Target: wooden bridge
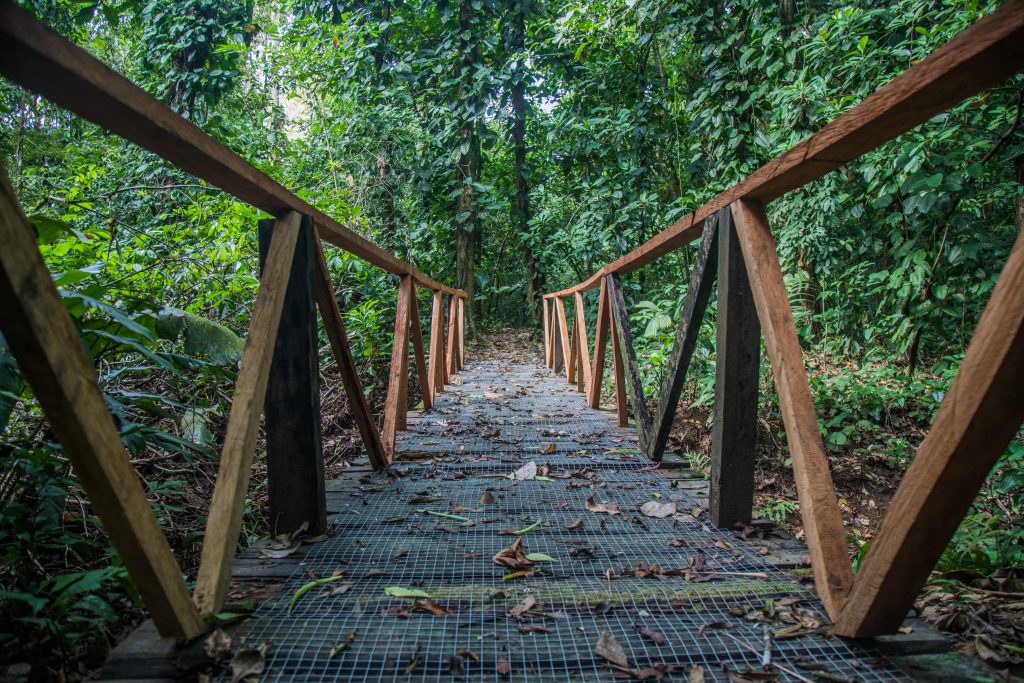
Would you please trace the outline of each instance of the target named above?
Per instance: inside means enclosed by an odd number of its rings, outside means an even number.
[[[955,378],[856,576],[852,574],[847,544],[765,204],[851,161],[965,99],[1017,73],[1024,65],[1024,1],[1012,0],[825,128],[583,282],[545,297],[543,366],[466,360],[463,333],[464,292],[438,282],[341,225],[8,1],[0,3],[0,73],[273,216],[260,224],[261,280],[233,398],[197,579],[189,588],[132,469],[79,338],[35,244],[33,233],[6,178],[0,198],[2,331],[168,647],[202,638],[229,598],[233,573],[251,573],[251,550],[236,562],[241,521],[261,417],[265,418],[271,520],[276,532],[332,536],[305,555],[279,562],[291,582],[235,634],[249,647],[277,632],[293,655],[260,654],[285,679],[499,678],[592,680],[617,674],[648,680],[673,675],[729,676],[770,659],[784,679],[899,677],[887,664],[850,670],[874,658],[873,646],[843,639],[895,633],[989,471],[1024,420],[1024,236],[1014,246]],[[750,520],[761,335],[775,381],[795,474],[816,598],[724,531]],[[398,303],[386,406],[379,426],[365,402],[323,252],[323,241],[396,275]],[[619,278],[698,239],[700,246],[657,412],[647,413]],[[657,473],[700,323],[717,279],[719,307],[711,485],[707,507]],[[361,482],[325,483],[320,442],[317,310],[332,346],[373,473]],[[634,422],[635,436],[604,426],[600,403],[609,337],[618,429]],[[498,431],[483,444],[448,427],[480,418]],[[411,363],[425,404],[419,416],[407,415]],[[597,289],[597,324],[592,344],[586,325],[587,292]],[[418,290],[431,292],[430,326],[423,335]],[[409,526],[409,560],[398,562],[400,525]],[[808,658],[836,662],[835,669],[806,673]],[[802,644],[782,645],[794,625]],[[301,603],[302,589],[313,579],[321,582]],[[562,370],[574,393],[552,378]]]

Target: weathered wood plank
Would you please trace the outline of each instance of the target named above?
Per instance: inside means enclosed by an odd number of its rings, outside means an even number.
[[[436,398],[437,394],[443,393],[445,384],[444,359],[444,327],[443,294],[440,290],[433,291],[432,302],[430,337],[429,371],[430,377],[430,390],[432,398]]]
[[[457,324],[457,352],[456,356],[458,369],[462,370],[465,366],[465,298],[460,296],[457,300],[458,323]]]
[[[705,221],[704,234],[689,281],[686,298],[682,308],[672,352],[660,392],[659,404],[652,425],[651,437],[648,447],[648,455],[654,460],[661,461],[673,425],[675,413],[685,381],[686,375],[714,283],[718,266],[718,214]]]
[[[37,247],[35,237],[6,178],[6,172],[0,166],[0,233],[4,246],[0,251],[0,321],[7,341],[75,472],[163,636],[191,639],[205,628],[192,602],[180,568],[153,513],[98,386],[98,380],[73,323]]]
[[[552,362],[551,369],[555,374],[559,374],[563,369],[565,357],[565,347],[562,339],[563,327],[558,314],[557,300],[553,303],[551,324],[552,326]]]
[[[566,368],[567,372],[567,382],[570,384],[576,384],[577,380],[577,373],[579,362],[579,354],[578,327],[574,322],[570,335],[569,355]]]
[[[311,535],[326,533],[327,525],[324,498],[324,470],[321,433],[319,343],[313,281],[317,269],[314,243],[317,238],[311,219],[302,217],[291,266],[268,380],[264,410],[269,518],[273,535],[289,534],[306,524]],[[260,268],[264,270],[274,231],[275,220],[268,219],[259,222]]]
[[[577,356],[578,360],[577,379],[577,387],[580,392],[586,392],[590,388],[592,381],[592,371],[585,311],[585,303],[581,293],[576,293],[575,298],[575,328],[579,330],[577,337],[578,349]]]
[[[542,310],[543,332],[544,351],[545,357],[545,363],[547,367],[551,367],[551,345],[549,303],[547,299],[543,298],[541,300]]]
[[[566,373],[567,381],[569,381],[572,355],[571,350],[571,346],[564,303],[560,298],[555,298],[555,315],[558,338],[556,342],[560,344],[561,350],[561,358],[564,364]]]
[[[607,302],[607,284],[602,280],[600,291],[595,336],[594,354],[590,376],[591,380],[588,391],[588,406],[595,409],[599,407],[603,380],[606,348],[609,334],[610,314]]]
[[[393,462],[397,431],[404,429],[407,410],[408,372],[410,303],[411,299],[410,291],[414,286],[410,276],[403,276],[399,285],[392,353],[388,381],[388,390],[385,405],[383,435],[382,439],[387,463]]]
[[[769,229],[763,204],[741,200],[732,205],[734,221],[770,360],[791,455],[807,542],[812,560],[816,589],[829,615],[835,618],[845,601],[853,579],[846,544],[845,532],[809,386],[803,358],[774,240]]]
[[[625,364],[624,378],[633,406],[634,418],[641,448],[646,452],[650,434],[651,424],[643,392],[643,386],[629,327],[628,316],[618,274],[613,273],[607,277],[607,288],[611,312],[615,319],[615,329],[620,356]]]
[[[386,465],[384,453],[377,427],[364,392],[351,351],[343,319],[335,297],[329,271],[320,241],[315,239],[314,246],[316,254],[318,275],[315,290],[318,308],[341,376],[343,386],[371,466],[375,469],[381,469]]]
[[[447,333],[446,360],[445,364],[446,372],[446,384],[450,383],[452,374],[457,371],[456,360],[456,352],[457,336],[456,329],[458,322],[457,304],[455,296],[449,294],[448,307],[448,320]]]
[[[417,288],[414,282],[410,292],[410,318],[411,338],[418,382],[423,403],[424,410],[429,410],[433,405],[429,376],[425,358],[422,330],[417,295]]]
[[[837,634],[857,637],[895,632],[907,613],[998,457],[1003,453],[1024,419],[1024,235],[1018,235],[1015,245],[986,306],[953,384],[943,399],[933,425],[903,477],[853,585],[847,604],[836,620],[834,629]]]
[[[743,255],[729,208],[720,212],[718,254],[718,302],[716,356],[715,402],[712,430],[710,503],[709,512],[713,522],[720,527],[731,528],[738,523],[749,524],[751,520],[754,490],[760,348],[760,326]]]
[[[277,217],[291,211],[310,216],[324,238],[339,247],[394,274],[411,274],[423,286],[451,293],[461,292],[433,280],[409,264],[382,250],[371,242],[307,203],[198,127],[36,19],[28,12],[6,2],[0,5],[0,73],[75,113],[154,153],[245,202]]]
[[[616,405],[617,424],[620,428],[628,426],[628,415],[627,394],[625,376],[625,364],[620,346],[619,337],[616,328],[618,323],[611,311],[612,307],[606,281],[605,286],[606,305],[610,319],[613,356],[613,374]]]
[[[205,533],[200,565],[193,597],[203,613],[214,613],[222,606],[230,579],[231,567],[238,543],[252,463],[274,350],[301,219],[298,214],[290,212],[276,223],[251,320],[233,398]]]

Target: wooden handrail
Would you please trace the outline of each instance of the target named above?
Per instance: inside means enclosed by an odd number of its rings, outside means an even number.
[[[601,268],[587,279],[563,290],[546,294],[545,298],[567,296],[597,287],[605,275],[612,273],[630,273],[701,237],[705,218],[739,199],[752,199],[766,203],[811,182],[908,131],[938,113],[1024,69],[1024,0],[1009,0],[1003,7],[983,18],[948,43],[877,91],[823,129],[767,163],[749,176],[623,256]]]
[[[302,199],[207,133],[77,46],[8,0],[0,0],[0,73],[26,88],[44,96],[68,110],[156,154],[180,168],[245,202],[278,218],[291,211],[311,217],[322,239],[393,274],[410,275],[419,285],[463,298],[466,292],[440,283],[356,233]]]

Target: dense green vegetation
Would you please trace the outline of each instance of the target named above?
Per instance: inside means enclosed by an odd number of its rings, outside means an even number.
[[[974,0],[803,1],[521,0],[224,0],[22,1],[43,20],[152,93],[321,209],[435,277],[471,292],[473,329],[535,324],[539,295],[580,281],[835,118],[999,4]],[[1024,79],[1016,77],[770,206],[827,443],[848,516],[872,522],[851,525],[851,538],[866,543],[894,478],[903,471],[945,391],[1021,224],[1024,141],[1019,126]],[[39,234],[39,244],[95,363],[119,428],[184,569],[193,575],[237,358],[224,330],[182,339],[169,332],[182,310],[244,335],[257,285],[255,210],[5,81],[0,84],[0,147],[4,166]],[[135,593],[13,361],[0,351],[0,644],[6,662],[34,662],[34,678],[86,675],[138,611]],[[1024,564],[1024,445],[1018,440],[1003,457],[939,569],[987,572]],[[395,298],[395,279],[333,248],[328,254],[357,357],[375,403],[380,401]],[[677,251],[624,280],[649,397],[657,392],[694,253]],[[705,429],[714,373],[713,312],[702,333],[683,411]],[[785,447],[773,392],[764,375],[761,469],[765,480],[784,470]],[[762,513],[782,523],[795,521],[795,495],[781,473],[761,498]],[[260,476],[256,476],[245,534],[264,533]],[[344,404],[327,415],[338,432],[350,426]],[[676,441],[700,465],[699,439]],[[357,455],[339,445],[330,463]]]

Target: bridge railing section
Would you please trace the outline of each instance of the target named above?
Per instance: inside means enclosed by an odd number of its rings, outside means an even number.
[[[1024,1],[1011,0],[830,124],[640,246],[571,288],[545,295],[543,310],[546,363],[587,394],[590,407],[599,407],[607,341],[611,337],[619,425],[628,424],[627,403],[644,449],[656,461],[661,459],[712,286],[717,278],[717,357],[711,455],[710,516],[717,525],[728,527],[751,520],[753,495],[760,343],[762,333],[777,392],[790,452],[816,587],[839,635],[858,637],[896,632],[999,455],[1003,453],[1024,419],[1024,236],[1019,236],[975,331],[959,371],[897,491],[856,576],[852,573],[844,528],[775,243],[765,211],[765,204],[814,180],[907,131],[936,114],[1019,72],[1024,64]],[[654,416],[647,411],[619,278],[697,239],[701,243]],[[582,292],[600,287],[594,346],[588,342]],[[567,299],[574,311],[566,315]]]
[[[259,225],[261,277],[234,392],[195,587],[192,593],[148,502],[98,386],[97,376],[36,244],[34,234],[1,167],[0,194],[0,328],[162,635],[188,639],[204,631],[206,618],[224,605],[238,543],[261,415],[265,416],[271,524],[276,533],[289,533],[305,526],[312,535],[327,531],[320,425],[317,310],[326,332],[371,465],[379,470],[392,460],[397,432],[406,428],[410,346],[425,409],[429,407],[464,361],[464,291],[441,284],[316,209],[190,122],[7,0],[0,1],[0,74],[153,153],[273,217]],[[382,430],[378,430],[356,370],[322,246],[323,240],[398,276],[396,323]],[[419,287],[433,292],[428,351],[425,355],[417,298]]]

